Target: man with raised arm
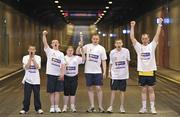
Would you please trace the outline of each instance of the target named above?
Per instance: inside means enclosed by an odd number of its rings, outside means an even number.
[[[155,72],[157,69],[155,58],[155,52],[158,42],[163,20],[162,18],[159,18],[159,21],[156,33],[151,43],[150,40],[150,39],[148,34],[144,33],[141,37],[142,44],[137,41],[134,35],[134,28],[136,23],[135,21],[131,21],[130,26],[131,24],[130,37],[134,47],[137,54],[137,69],[139,77],[139,78],[138,82],[141,87],[141,88],[142,108],[140,109],[139,113],[145,113],[147,112],[146,103],[147,98],[147,94],[149,94],[150,103],[151,111],[152,114],[156,114],[157,113],[155,107],[155,98],[154,87],[156,80],[155,76]]]
[[[65,65],[64,55],[63,53],[59,51],[59,44],[58,40],[52,40],[51,47],[52,45],[52,50],[49,46],[47,42],[47,37],[46,37],[48,33],[47,31],[43,31],[43,38],[44,50],[46,54],[47,58],[46,72],[47,76],[47,92],[49,93],[51,105],[50,110],[51,113],[57,112],[58,113],[62,112],[61,111],[61,110],[58,105],[59,105],[59,92],[63,92],[63,83],[64,77]]]
[[[99,112],[104,112],[104,109],[102,103],[103,97],[103,93],[101,88],[103,84],[103,78],[107,77],[106,76],[106,60],[107,58],[105,49],[103,46],[99,45],[99,41],[100,41],[99,35],[95,34],[94,34],[91,39],[92,43],[88,44],[87,44],[82,47],[82,40],[80,41],[79,46],[77,49],[77,54],[81,53],[80,52],[80,48],[83,48],[83,50],[86,54],[85,71],[86,85],[88,90],[88,94],[90,103],[90,107],[88,108],[87,112],[95,112],[94,99],[94,95],[93,86],[97,87],[96,88],[98,100],[99,107],[98,108]],[[101,65],[102,63],[102,67],[101,69]],[[103,67],[103,71],[102,69]]]

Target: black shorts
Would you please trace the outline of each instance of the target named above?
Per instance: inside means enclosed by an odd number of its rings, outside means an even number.
[[[99,74],[91,74],[87,73],[85,74],[86,82],[86,86],[89,86],[87,87],[92,86],[102,86],[103,84],[103,78],[101,73]]]
[[[64,91],[64,89],[63,82],[65,81],[59,80],[59,76],[47,75],[47,92],[49,93],[60,92]]]
[[[126,79],[122,80],[116,80],[112,79],[111,78],[110,83],[111,90],[117,90],[124,91],[125,93],[127,84],[126,82]]]
[[[78,84],[78,76],[77,75],[72,77],[70,76],[66,76],[65,74],[64,81],[64,95],[67,96],[75,96]]]
[[[147,86],[145,85],[150,86],[154,86],[156,82],[156,77],[154,76],[139,76],[139,78],[138,82],[140,86]]]

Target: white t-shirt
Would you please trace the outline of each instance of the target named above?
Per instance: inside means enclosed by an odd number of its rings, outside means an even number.
[[[76,76],[78,73],[78,68],[79,64],[83,64],[83,62],[82,57],[78,56],[72,56],[70,57],[66,55],[65,58],[66,66],[66,70],[65,75],[70,76]]]
[[[136,42],[135,46],[134,44],[135,51],[136,49],[138,63],[137,68],[138,71],[152,71],[157,70],[156,62],[155,57],[155,50],[157,46],[158,43],[153,40],[151,43],[146,46],[143,45],[138,42]]]
[[[110,78],[114,79],[118,80],[118,79],[122,80],[120,79],[128,79],[129,77],[129,67],[128,63],[130,60],[130,55],[129,50],[125,48],[121,48],[121,49],[119,52],[117,49],[113,49],[110,53],[110,64],[112,65],[111,70],[111,75],[112,77]]]
[[[44,51],[46,52],[47,58],[46,73],[47,74],[56,76],[60,76],[60,72],[61,64],[65,64],[64,55],[63,53],[58,50],[55,50],[48,47],[48,48],[45,49],[44,47]]]
[[[30,68],[26,69],[28,68],[25,68],[25,65],[28,63],[29,59],[29,55],[25,55],[27,56],[24,56],[22,61],[23,65],[23,67],[25,70],[25,75],[23,80],[26,80],[24,81],[30,84],[37,85],[35,84],[40,84],[40,77],[39,70],[35,68],[35,66],[31,60],[31,63]],[[37,55],[36,56],[35,54],[34,59],[39,66],[40,68],[41,66],[41,57]]]
[[[99,45],[88,44],[83,47],[84,51],[86,54],[86,58],[85,69],[85,73],[102,73],[101,65],[101,61],[104,60],[106,60],[107,59],[106,52],[104,47],[98,44]]]

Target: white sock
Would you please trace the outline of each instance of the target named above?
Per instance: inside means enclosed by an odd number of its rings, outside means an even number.
[[[151,109],[155,107],[155,105],[154,101],[151,101],[150,103]]]
[[[55,108],[58,108],[58,105],[54,105]]]
[[[73,104],[71,104],[71,108],[75,108],[75,105]]]
[[[51,105],[51,108],[54,108],[55,106],[56,105]]]
[[[146,109],[146,101],[142,101],[142,108]]]
[[[64,108],[67,108],[67,105],[64,105]]]

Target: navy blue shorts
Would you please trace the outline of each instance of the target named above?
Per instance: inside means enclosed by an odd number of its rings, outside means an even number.
[[[111,79],[110,84],[111,90],[119,90],[125,92],[126,90],[127,82],[126,84],[126,79],[122,80],[117,80]]]
[[[156,82],[156,77],[154,76],[139,76],[139,78],[138,82],[140,86],[147,86],[145,85],[150,86],[154,86]]]
[[[64,90],[64,85],[63,87],[64,81],[60,80],[59,81],[59,76],[47,75],[47,92],[50,93],[59,92],[63,92]]]
[[[103,84],[103,78],[101,73],[99,74],[93,74],[85,73],[86,82],[86,86],[89,86],[87,87],[92,86],[102,86]]]
[[[64,95],[67,96],[75,96],[78,84],[78,76],[77,75],[75,76],[70,77],[72,76],[66,76],[65,74],[64,79]]]

